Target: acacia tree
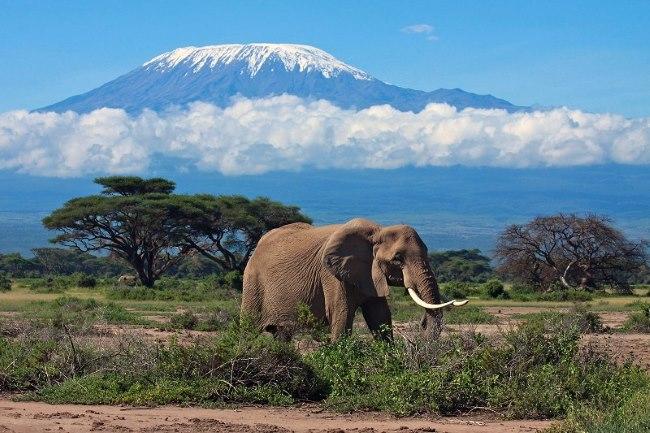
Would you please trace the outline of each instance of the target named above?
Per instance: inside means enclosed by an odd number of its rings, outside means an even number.
[[[96,195],[72,199],[43,220],[46,228],[62,232],[51,241],[86,252],[95,251],[108,251],[131,265],[145,286],[151,287],[164,271],[179,260],[189,250],[181,241],[186,238],[185,228],[175,223],[179,208],[185,203],[178,196],[171,194],[175,187],[173,182],[161,178],[145,179],[134,177],[115,176],[94,179],[104,188],[100,195]]]
[[[182,225],[186,226],[188,235],[186,239],[187,245],[218,264],[223,270],[243,272],[246,265],[258,241],[268,231],[293,222],[302,222],[311,223],[311,219],[301,213],[298,207],[286,205],[261,197],[251,200],[242,196],[209,196],[201,195],[188,198]]]
[[[624,234],[611,225],[611,221],[604,217],[595,215],[580,217],[574,214],[560,214],[552,216],[538,217],[524,225],[512,225],[506,228],[498,239],[495,254],[500,263],[498,270],[502,275],[536,285],[541,288],[548,288],[556,281],[568,288],[578,288],[591,290],[605,284],[609,284],[623,291],[629,290],[629,278],[646,263],[646,245],[645,241],[633,242],[626,238]]]

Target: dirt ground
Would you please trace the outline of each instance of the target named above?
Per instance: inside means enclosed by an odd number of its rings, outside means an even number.
[[[329,413],[312,406],[304,406],[297,408],[274,408],[246,407],[235,409],[216,409],[169,407],[141,408],[114,406],[51,405],[34,402],[14,402],[6,398],[0,398],[0,433],[30,433],[53,432],[82,433],[92,432],[191,433],[369,433],[392,432],[407,433],[434,432],[459,433],[463,432],[508,433],[527,433],[539,431],[549,425],[550,421],[503,421],[477,416],[458,418],[396,418],[374,413],[361,413],[346,415]]]

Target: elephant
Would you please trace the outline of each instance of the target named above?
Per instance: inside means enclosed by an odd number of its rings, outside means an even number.
[[[331,340],[336,341],[351,331],[356,310],[360,308],[369,329],[376,338],[392,340],[391,312],[388,305],[389,285],[404,286],[415,303],[426,309],[419,326],[427,332],[436,335],[440,331],[442,308],[463,305],[468,301],[452,301],[441,303],[437,281],[428,261],[427,248],[416,231],[408,225],[381,226],[369,220],[358,218],[346,223],[316,227],[306,223],[292,223],[270,231],[261,238],[244,271],[241,311],[242,317],[248,317],[262,330],[270,332],[278,338],[289,340],[296,324],[298,307],[305,304],[316,318],[329,326]]]
[[[137,277],[132,275],[124,274],[118,278],[118,284],[128,286],[132,286],[136,285],[137,281]]]

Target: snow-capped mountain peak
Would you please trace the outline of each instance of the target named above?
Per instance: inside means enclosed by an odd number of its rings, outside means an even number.
[[[273,63],[270,67],[274,67],[276,62],[280,62],[286,71],[313,72],[319,72],[326,78],[336,77],[343,73],[347,73],[359,80],[372,80],[371,76],[363,71],[348,65],[326,52],[312,46],[292,44],[268,44],[254,43],[252,44],[233,44],[198,47],[185,47],[161,54],[143,64],[143,68],[160,72],[169,71],[182,65],[191,68],[192,72],[197,73],[205,68],[214,69],[235,63],[243,63],[246,71],[253,77],[266,65]]]
[[[430,103],[447,103],[461,110],[467,107],[482,108],[496,108],[514,111],[526,109],[490,95],[477,95],[458,89],[442,89],[427,91],[404,88],[388,84],[362,71],[339,60],[331,54],[312,46],[291,44],[253,43],[179,48],[159,55],[131,71],[97,88],[40,109],[38,111],[74,111],[83,113],[104,107],[121,108],[132,113],[138,113],[145,109],[164,110],[172,106],[184,107],[199,100],[224,108],[232,103],[233,97],[258,98],[287,94],[310,100],[326,100],[340,107],[358,109],[387,104],[399,110],[418,112]]]

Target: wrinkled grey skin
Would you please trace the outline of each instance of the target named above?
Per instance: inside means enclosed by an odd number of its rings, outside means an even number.
[[[242,316],[250,317],[261,329],[271,332],[280,338],[289,339],[296,322],[299,305],[307,305],[315,317],[329,325],[332,340],[336,340],[351,330],[355,313],[360,307],[369,329],[379,338],[392,339],[391,314],[387,300],[389,284],[413,288],[423,301],[438,304],[441,300],[435,276],[429,265],[426,247],[415,230],[405,225],[383,227],[369,220],[355,219],[345,224],[316,227],[303,223],[290,224],[271,231],[262,237],[245,270],[243,283]],[[441,310],[424,310],[421,327],[437,336],[440,329]]]

